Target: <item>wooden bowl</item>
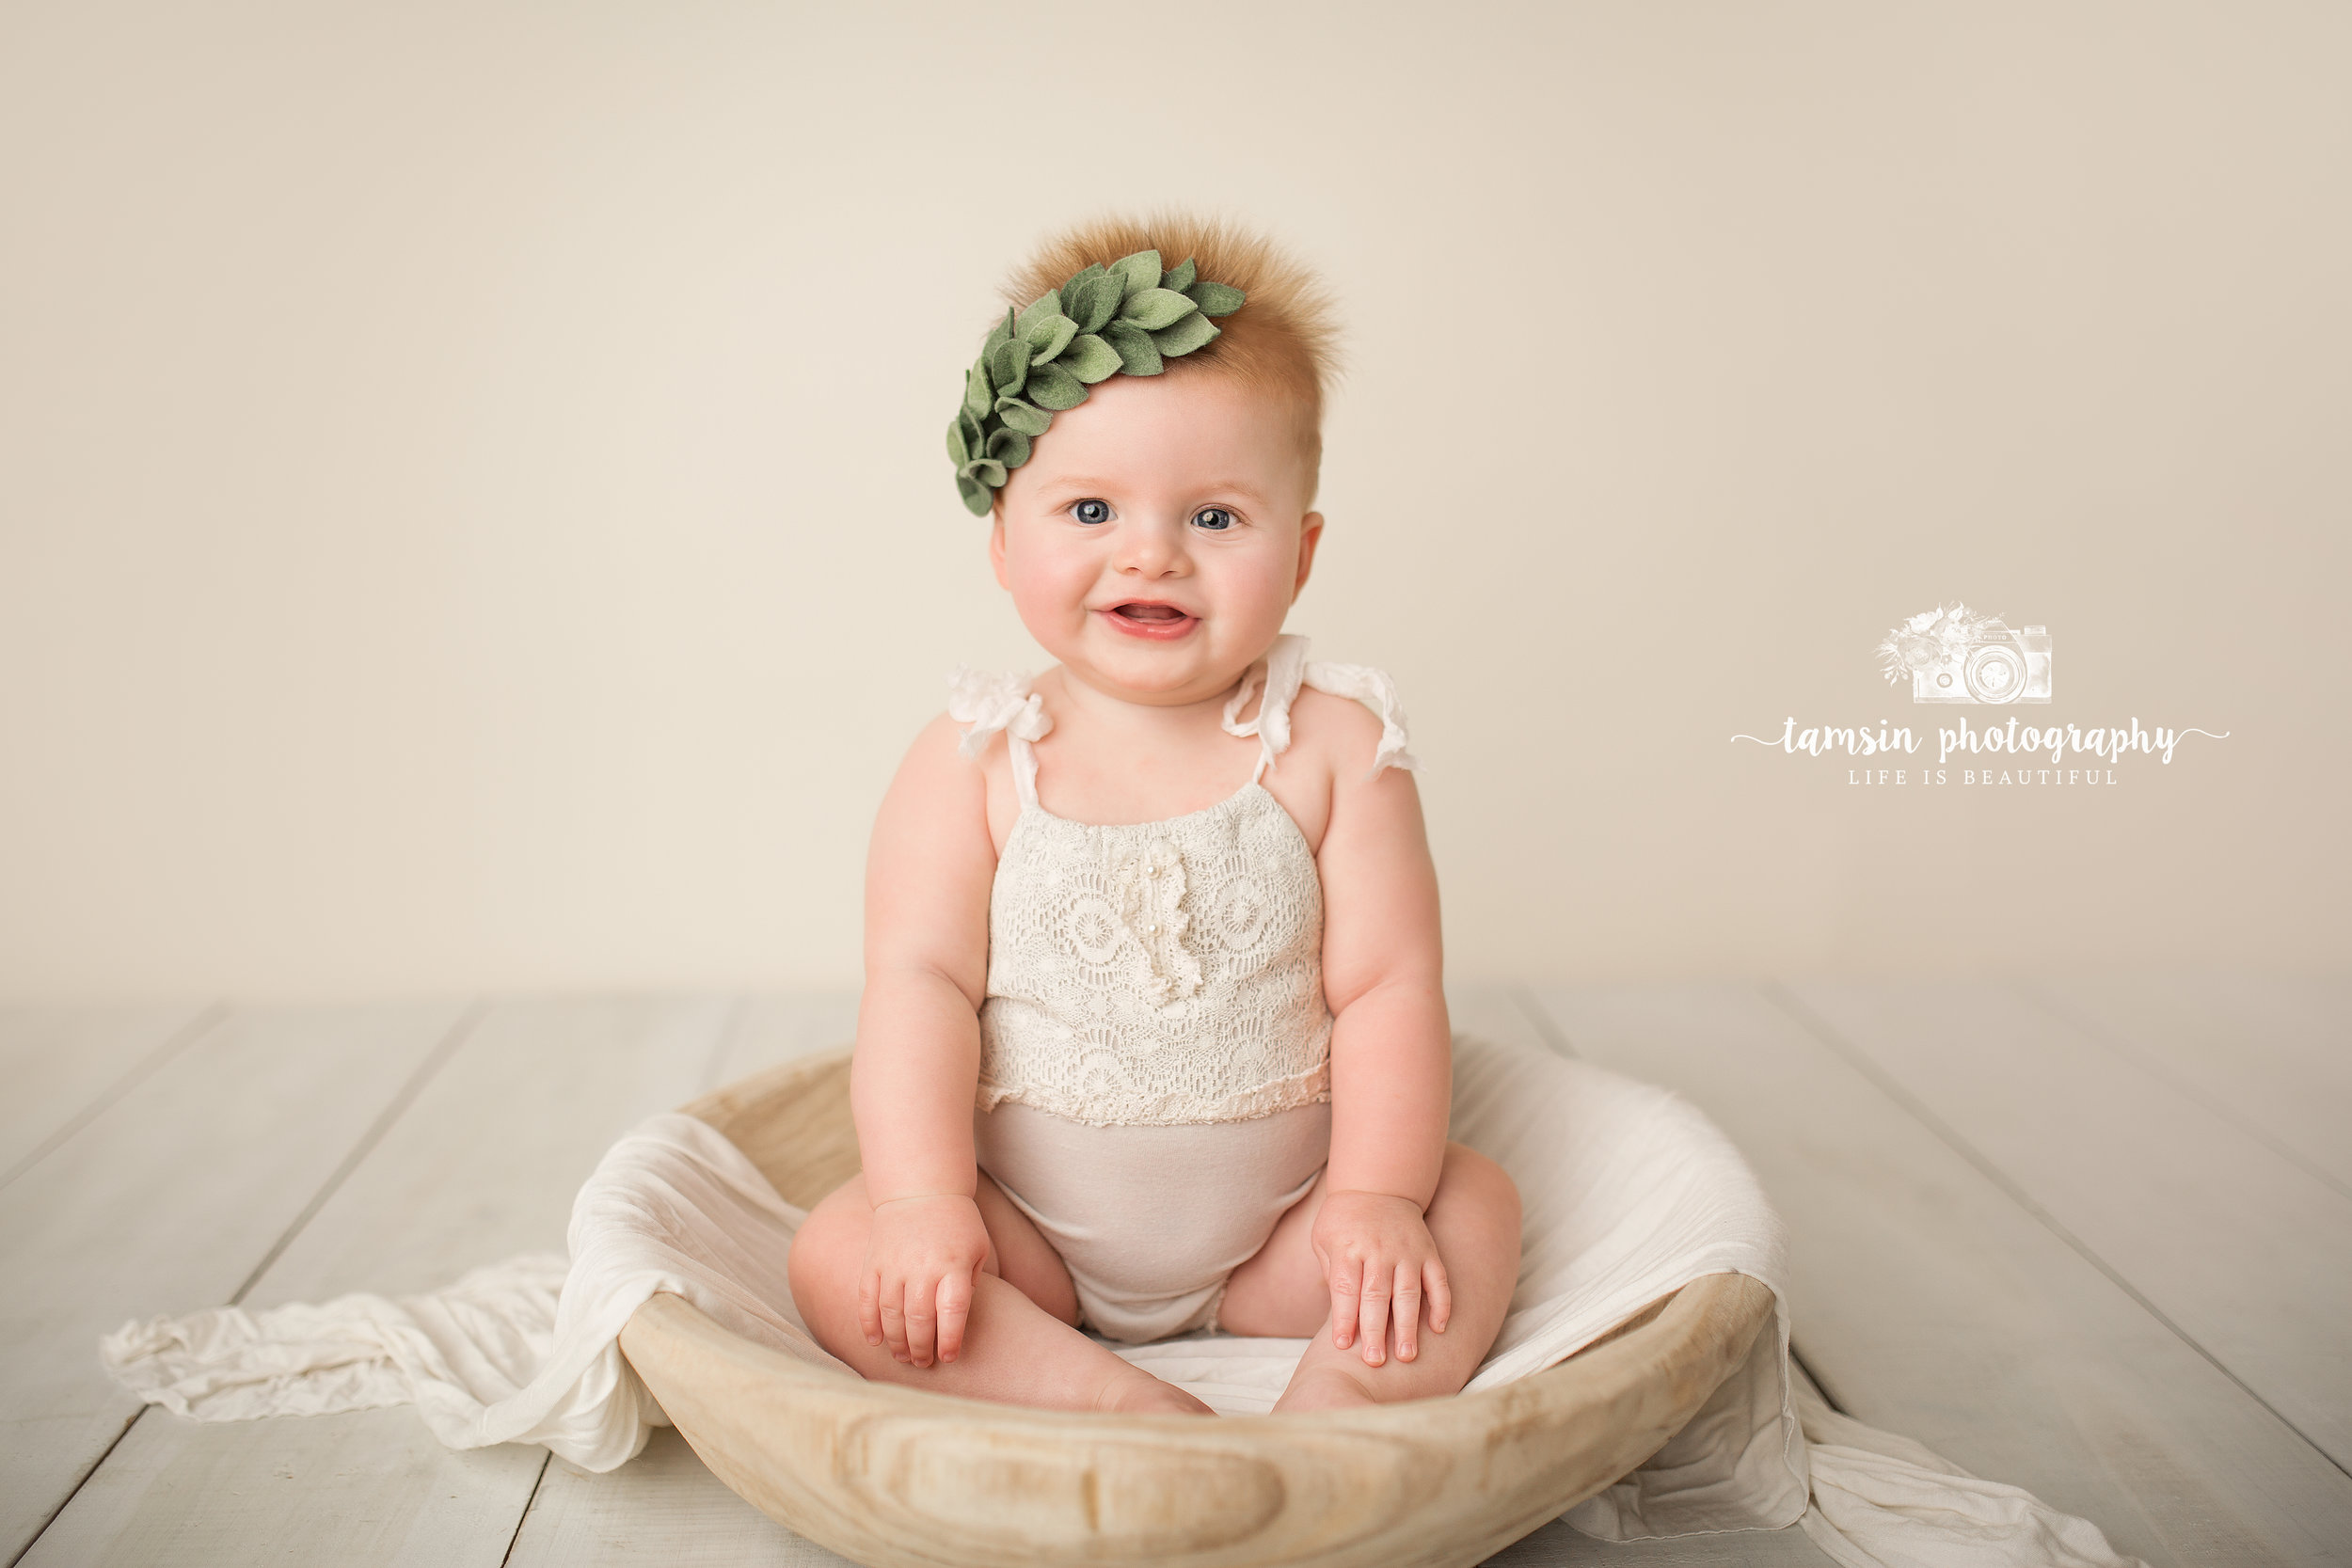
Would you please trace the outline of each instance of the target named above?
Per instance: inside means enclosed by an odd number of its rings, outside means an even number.
[[[875,1384],[737,1338],[676,1295],[656,1295],[639,1308],[620,1338],[624,1352],[691,1447],[728,1486],[797,1533],[872,1568],[1090,1568],[1146,1563],[1216,1568],[1463,1565],[1476,1563],[1632,1470],[1680,1429],[1741,1361],[1773,1307],[1770,1290],[1744,1275],[1714,1275],[1692,1281],[1563,1364],[1503,1387],[1366,1411],[1218,1418],[1104,1416],[1023,1409]],[[807,1209],[859,1168],[849,1103],[848,1051],[759,1074],[683,1107],[739,1146],[788,1202]]]

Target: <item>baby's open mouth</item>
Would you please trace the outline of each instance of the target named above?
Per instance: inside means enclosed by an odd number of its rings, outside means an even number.
[[[1152,601],[1127,601],[1108,608],[1105,613],[1115,626],[1131,635],[1164,638],[1180,635],[1197,619],[1174,605]]]

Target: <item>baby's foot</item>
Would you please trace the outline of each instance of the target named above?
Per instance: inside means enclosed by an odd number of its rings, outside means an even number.
[[[1186,1392],[1141,1370],[1130,1367],[1105,1384],[1097,1395],[1094,1409],[1100,1413],[1215,1415],[1211,1407]]]

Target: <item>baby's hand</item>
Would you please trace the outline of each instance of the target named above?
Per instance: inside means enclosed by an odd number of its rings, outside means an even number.
[[[868,1345],[887,1344],[896,1360],[923,1368],[958,1358],[978,1275],[991,1243],[975,1199],[959,1194],[902,1196],[874,1204],[859,1293],[859,1320]]]
[[[1444,1334],[1451,1315],[1451,1292],[1444,1267],[1419,1206],[1404,1197],[1368,1192],[1336,1191],[1326,1194],[1314,1223],[1311,1243],[1324,1268],[1332,1301],[1331,1323],[1334,1344],[1343,1350],[1361,1338],[1363,1361],[1375,1368],[1386,1360],[1391,1321],[1397,1359],[1407,1363],[1417,1358],[1419,1327],[1425,1289],[1430,1328]]]

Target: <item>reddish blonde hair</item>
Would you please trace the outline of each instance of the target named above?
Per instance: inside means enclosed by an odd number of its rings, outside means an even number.
[[[1302,452],[1311,471],[1320,466],[1323,399],[1337,374],[1336,325],[1328,291],[1316,275],[1264,237],[1225,221],[1166,211],[1143,219],[1106,215],[1050,235],[1007,280],[1007,302],[1021,309],[1090,265],[1110,263],[1141,250],[1157,250],[1168,268],[1192,258],[1200,277],[1242,289],[1248,300],[1240,309],[1218,322],[1220,336],[1203,347],[1168,363],[1167,374],[1212,369],[1288,399],[1295,409]]]

